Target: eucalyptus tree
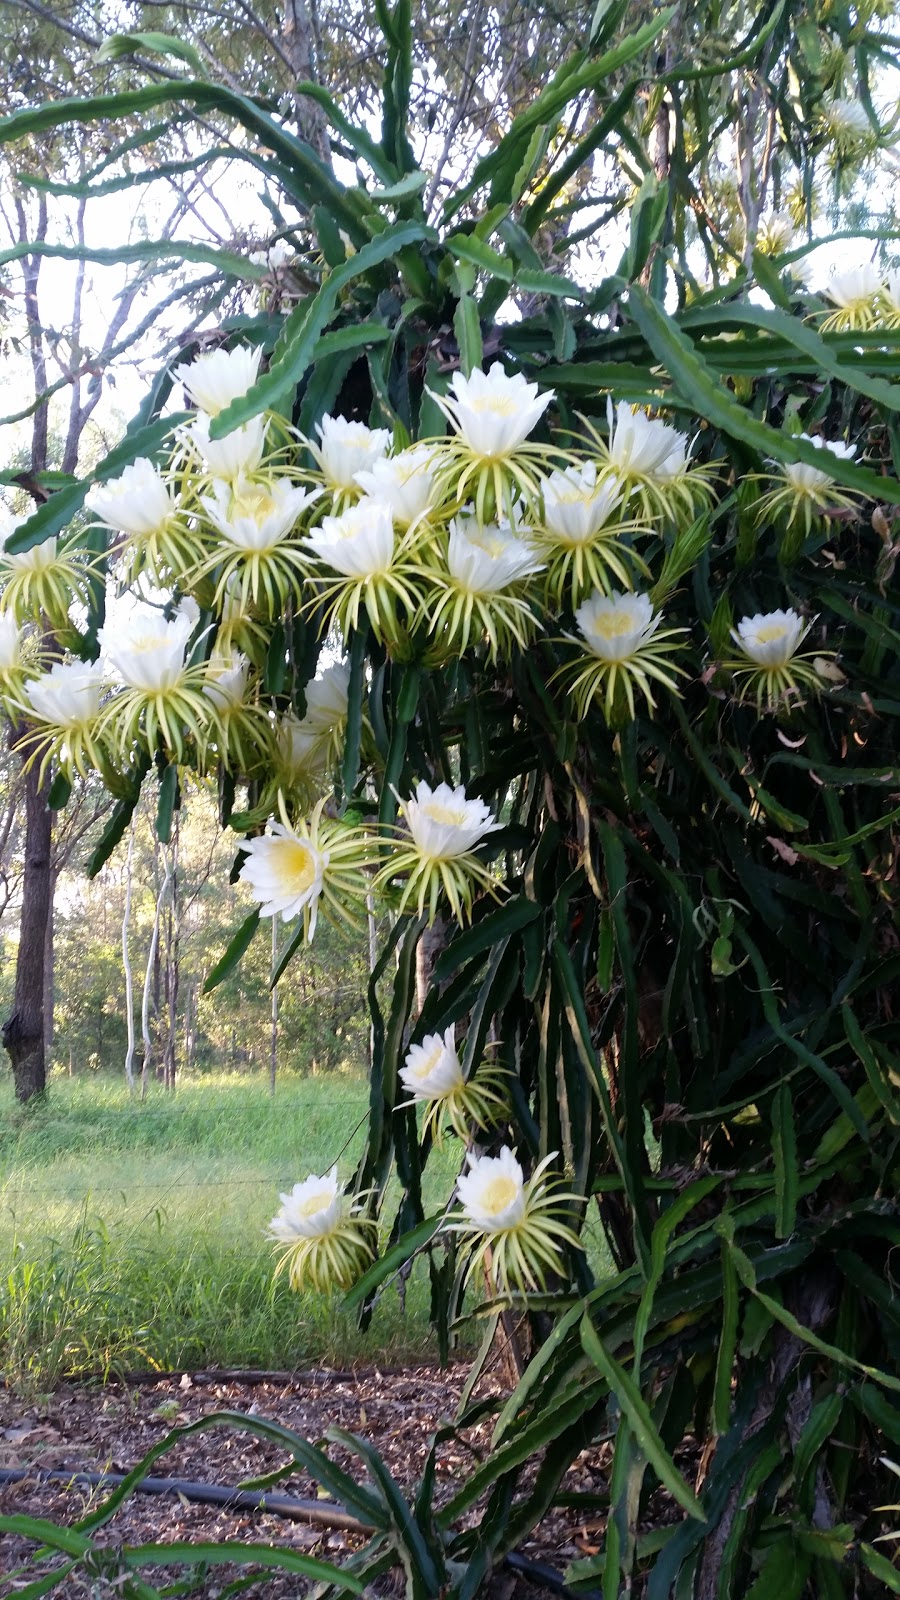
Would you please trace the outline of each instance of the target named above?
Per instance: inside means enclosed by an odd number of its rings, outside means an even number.
[[[588,1509],[567,1473],[586,1448],[608,1450],[600,1549],[570,1566],[566,1581],[613,1596],[872,1595],[898,1587],[874,1507],[890,1495],[880,1462],[900,1441],[891,1256],[897,1242],[896,785],[900,624],[896,593],[900,281],[889,271],[843,273],[812,295],[797,270],[812,247],[775,203],[809,215],[817,167],[847,186],[889,143],[873,63],[893,63],[897,43],[872,10],[668,9],[624,34],[625,7],[598,7],[582,46],[439,205],[408,130],[414,41],[403,1],[383,18],[387,42],[380,139],[318,88],[313,96],[356,156],[358,182],[345,185],[274,109],[202,79],[34,108],[0,125],[5,142],[71,123],[190,110],[233,119],[293,214],[294,303],[222,323],[216,339],[161,374],[124,439],[85,480],[62,487],[14,535],[2,605],[23,623],[82,592],[88,619],[66,660],[36,674],[10,640],[2,691],[9,706],[27,706],[60,804],[76,771],[100,770],[118,801],[96,861],[117,847],[146,783],[166,840],[185,769],[215,778],[252,908],[209,983],[225,980],[268,915],[296,922],[273,981],[326,918],[357,917],[374,894],[395,919],[368,991],[374,1037],[368,1143],[356,1172],[302,1175],[271,1224],[288,1282],[346,1296],[364,1317],[393,1281],[426,1257],[441,1351],[467,1316],[482,1323],[486,1355],[500,1316],[521,1317],[524,1373],[512,1396],[472,1401],[477,1367],[456,1426],[496,1414],[490,1450],[441,1507],[433,1499],[436,1442],[412,1507],[363,1438],[330,1435],[367,1465],[363,1488],[324,1449],[263,1420],[210,1415],[195,1428],[238,1427],[274,1442],[374,1532],[338,1574],[286,1551],[265,1558],[355,1593],[396,1563],[412,1596],[473,1595],[554,1503]],[[571,183],[596,156],[627,174],[628,230],[598,283],[577,282]],[[62,1585],[77,1568],[118,1578],[174,1552],[96,1546],[91,1537],[134,1480],[59,1542]],[[172,597],[136,611],[131,636],[102,623],[92,578],[105,541],[110,580]],[[460,1178],[441,1211],[423,1216],[421,1176],[438,1138],[460,1149]],[[449,930],[416,1009],[416,950],[439,917]],[[95,524],[91,555],[46,546],[88,507]],[[340,633],[343,658],[324,667],[328,629]],[[224,1555],[201,1545],[177,1558],[195,1565]],[[591,1253],[586,1219],[599,1218],[604,1251]]]

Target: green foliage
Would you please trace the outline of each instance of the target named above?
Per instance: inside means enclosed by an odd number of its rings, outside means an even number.
[[[358,1574],[400,1561],[411,1597],[467,1594],[567,1491],[565,1474],[588,1445],[612,1446],[608,1517],[600,1553],[570,1570],[571,1583],[647,1597],[876,1594],[885,1574],[873,1545],[880,1454],[900,1437],[892,1255],[900,1239],[897,1205],[900,1042],[889,995],[896,978],[897,714],[900,709],[900,609],[894,577],[899,341],[884,329],[819,336],[805,319],[815,307],[780,269],[776,310],[747,302],[756,222],[743,192],[744,240],[721,247],[699,226],[715,286],[698,290],[687,223],[715,154],[714,111],[765,78],[783,166],[803,173],[823,146],[822,107],[844,79],[817,51],[829,28],[833,56],[850,43],[850,21],[833,14],[796,31],[791,7],[761,9],[723,63],[720,36],[688,57],[678,15],[663,12],[615,44],[598,9],[595,42],[568,62],[443,206],[443,232],[427,220],[402,127],[409,75],[409,19],[402,4],[387,20],[389,67],[381,143],[357,129],[354,149],[387,193],[342,186],[307,147],[246,98],[196,82],[22,112],[0,126],[4,139],[180,102],[233,117],[262,143],[285,191],[310,212],[312,290],[287,317],[254,329],[271,357],[268,372],[215,420],[219,436],[276,401],[310,430],[328,409],[415,435],[428,415],[424,380],[437,343],[450,367],[475,364],[481,348],[557,392],[556,424],[570,442],[588,420],[603,443],[607,394],[663,408],[696,435],[696,458],[715,487],[708,525],[688,524],[678,502],[665,503],[642,550],[666,597],[666,620],[685,630],[687,673],[679,692],[661,694],[657,713],[575,716],[555,677],[567,650],[555,616],[529,648],[408,662],[361,627],[350,644],[354,683],[343,797],[387,820],[416,777],[460,776],[501,818],[505,910],[478,899],[471,927],[449,939],[417,1016],[415,962],[426,918],[399,918],[369,985],[373,1043],[367,1138],[356,1187],[393,1216],[382,1260],[401,1267],[396,1245],[431,1256],[434,1318],[443,1340],[466,1314],[450,1246],[430,1235],[436,1152],[399,1099],[399,1069],[409,1044],[464,1020],[468,1069],[493,1038],[512,1081],[508,1142],[532,1165],[554,1150],[584,1210],[599,1215],[614,1268],[597,1273],[573,1250],[566,1278],[523,1306],[517,1294],[470,1310],[476,1323],[509,1305],[548,1316],[532,1363],[497,1417],[493,1450],[434,1518],[426,1489],[413,1517],[365,1445],[342,1439],[366,1460],[379,1499],[374,1542],[353,1561]],[[640,194],[622,270],[590,289],[547,281],[537,245],[541,183],[553,183],[557,123],[583,90],[596,91]],[[817,651],[841,664],[768,710],[741,695],[706,637],[723,629],[726,603],[734,619],[792,606],[810,619]],[[745,481],[782,463],[822,467],[823,452],[799,437],[796,425],[854,445],[857,459],[827,458],[829,475],[852,495],[793,539],[775,516],[747,534]],[[653,176],[628,114],[648,80],[692,106],[695,143]],[[267,690],[279,706],[294,703],[308,676],[294,661]],[[496,320],[511,284],[535,294],[521,322]],[[56,527],[53,498],[18,535],[21,549]],[[481,1567],[458,1520],[481,1501]],[[864,24],[858,66],[863,91],[869,50],[894,51]],[[630,99],[615,74],[626,65],[636,74]]]

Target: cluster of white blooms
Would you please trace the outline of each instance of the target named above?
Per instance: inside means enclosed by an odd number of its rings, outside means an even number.
[[[481,1263],[496,1289],[506,1292],[511,1288],[526,1292],[544,1286],[548,1273],[565,1273],[564,1247],[580,1251],[582,1247],[573,1227],[582,1198],[564,1191],[550,1168],[557,1151],[540,1161],[528,1179],[512,1147],[502,1146],[497,1156],[467,1154],[466,1168],[457,1180],[455,1194],[460,1209],[444,1217],[445,1231],[462,1234],[470,1256],[468,1279]],[[364,1196],[353,1197],[338,1180],[336,1167],[326,1175],[311,1174],[280,1197],[282,1206],[270,1222],[266,1235],[282,1249],[280,1268],[288,1269],[293,1288],[347,1288],[371,1262],[373,1225],[364,1213]]]
[[[174,372],[196,410],[177,429],[167,465],[140,458],[86,497],[94,528],[105,528],[113,578],[126,593],[80,657],[25,647],[54,624],[71,630],[69,611],[97,579],[90,560],[65,537],[6,553],[0,563],[0,694],[12,715],[30,728],[36,757],[68,773],[95,768],[119,783],[156,760],[211,773],[223,764],[248,793],[240,878],[264,918],[298,919],[311,939],[320,915],[354,922],[376,897],[399,915],[472,917],[476,895],[504,893],[496,859],[512,848],[494,791],[428,776],[395,792],[397,822],[342,818],[345,743],[355,743],[363,773],[381,760],[374,698],[365,717],[365,659],[428,670],[468,656],[480,673],[496,665],[508,692],[510,660],[539,640],[554,645],[548,689],[571,720],[598,712],[614,732],[684,681],[688,629],[667,625],[666,598],[697,559],[689,542],[712,500],[716,466],[696,462],[690,437],[650,411],[610,399],[605,431],[587,424],[576,449],[531,439],[555,397],[496,364],[486,373],[456,374],[436,400],[451,428],[446,437],[410,443],[358,420],[325,415],[306,439],[274,412],[251,417],[240,403],[259,378],[259,349],[210,350]],[[474,1266],[490,1261],[495,1284],[528,1290],[562,1267],[577,1203],[540,1162],[529,1178],[511,1147],[494,1156],[470,1155],[447,1226],[465,1234]],[[373,1258],[375,1233],[362,1196],[346,1194],[334,1171],[296,1185],[270,1227],[294,1287],[348,1285]],[[465,1144],[509,1119],[506,1070],[460,1051],[453,1026],[411,1041],[398,1080],[437,1141],[451,1128]],[[733,619],[734,660],[708,662],[707,682],[776,710],[830,676],[802,650],[815,620],[782,608]],[[825,529],[829,515],[855,502],[833,477],[855,453],[846,443],[799,436],[822,460],[773,466],[771,491],[757,499],[759,515],[794,530]],[[855,293],[900,295],[900,281],[831,284],[834,305],[849,307]],[[318,674],[302,684],[299,663],[329,640]],[[768,232],[772,249],[791,240],[775,219]]]
[[[174,453],[166,469],[143,456],[88,492],[86,508],[105,533],[122,585],[146,598],[99,633],[102,666],[60,662],[21,690],[18,641],[10,645],[17,669],[4,680],[17,712],[38,722],[43,758],[81,769],[98,759],[105,770],[128,768],[143,753],[208,767],[225,758],[261,787],[269,805],[278,791],[311,800],[339,754],[347,709],[347,669],[330,669],[334,693],[319,702],[308,684],[306,715],[274,711],[262,688],[269,629],[292,613],[348,634],[366,624],[391,653],[441,661],[484,646],[492,659],[524,646],[554,616],[647,570],[633,543],[676,513],[680,496],[706,494],[705,473],[688,465],[688,440],[663,422],[620,404],[607,441],[595,439],[588,458],[574,465],[559,448],[528,442],[554,396],[495,364],[488,373],[456,374],[439,402],[454,428],[449,437],[395,448],[389,430],[327,415],[300,445],[283,419],[266,412],[223,432],[218,418],[248,393],[260,374],[259,348],[211,349],[173,372],[196,411],[177,431]],[[2,560],[0,608],[23,623],[45,619],[65,627],[72,600],[84,601],[92,567],[52,537]]]
[[[114,570],[132,602],[98,630],[99,659],[45,659],[22,649],[22,630],[66,614],[94,574],[68,542],[54,538],[6,555],[0,567],[0,689],[12,714],[31,725],[35,754],[69,772],[94,767],[120,778],[149,756],[212,772],[221,762],[257,796],[247,829],[281,816],[247,843],[241,876],[265,916],[302,917],[311,938],[319,911],[349,917],[372,890],[433,919],[443,905],[465,922],[478,892],[503,892],[492,859],[501,825],[484,798],[426,780],[398,799],[397,825],[351,826],[323,810],[343,754],[351,687],[348,663],[334,660],[309,683],[289,683],[294,698],[268,686],[274,636],[295,617],[320,638],[334,628],[348,640],[363,627],[393,659],[438,666],[472,650],[486,662],[502,662],[541,634],[570,650],[557,674],[576,718],[597,709],[614,728],[637,714],[639,699],[652,711],[659,692],[678,693],[685,631],[665,626],[664,599],[646,555],[674,542],[711,500],[714,468],[695,463],[690,438],[657,415],[610,399],[605,433],[589,425],[577,451],[530,439],[555,397],[495,363],[488,372],[456,373],[437,401],[452,428],[448,436],[410,444],[357,420],[325,415],[307,439],[272,412],[241,420],[240,403],[259,378],[261,351],[242,346],[209,350],[174,372],[196,413],[178,428],[167,467],[142,457],[88,493],[87,510],[107,534]],[[772,706],[813,679],[798,650],[809,624],[778,630],[787,612],[738,620],[733,680],[755,668],[752,688]],[[852,501],[825,469],[802,463],[779,467],[762,509],[811,522]],[[485,1105],[456,1076],[443,1099],[450,1122],[484,1115]],[[811,440],[824,457],[850,459],[854,451],[837,441]],[[237,426],[223,430],[223,414],[237,404]]]

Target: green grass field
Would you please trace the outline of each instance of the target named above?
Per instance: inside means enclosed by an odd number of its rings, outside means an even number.
[[[427,1272],[414,1271],[403,1308],[396,1288],[386,1288],[365,1336],[337,1305],[291,1293],[283,1279],[273,1280],[274,1249],[262,1236],[282,1191],[311,1171],[327,1171],[336,1160],[348,1176],[363,1143],[367,1085],[350,1077],[282,1078],[272,1099],[265,1084],[245,1077],[208,1077],[182,1085],[174,1097],[153,1085],[144,1106],[129,1097],[125,1087],[105,1079],[54,1079],[46,1106],[17,1108],[7,1081],[0,1096],[0,1368],[17,1387],[49,1388],[63,1375],[157,1367],[167,1369],[219,1366],[289,1369],[321,1360],[339,1364],[360,1357],[402,1363],[430,1352]],[[453,1183],[459,1151],[454,1141],[428,1163],[425,1203],[442,1204]]]

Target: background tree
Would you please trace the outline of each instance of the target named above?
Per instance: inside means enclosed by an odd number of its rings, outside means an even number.
[[[262,1073],[269,1069],[270,959],[265,940],[255,940],[245,959],[212,993],[203,988],[247,908],[242,890],[227,881],[234,849],[218,822],[215,805],[204,790],[187,791],[179,815],[177,938],[168,939],[166,918],[150,975],[151,1075],[162,1078],[173,1055],[176,1071]],[[76,793],[58,817],[52,864],[57,881],[55,929],[55,1044],[47,1037],[48,1067],[74,1074],[90,1071],[121,1073],[125,1056],[127,1028],[121,957],[121,931],[127,885],[126,851],[122,850],[91,880],[85,870],[109,813],[108,796],[92,787]],[[368,1018],[360,1001],[367,979],[367,938],[325,927],[322,939],[287,969],[279,985],[278,1068],[298,1074],[360,1071],[368,1058]],[[138,811],[132,872],[134,885],[129,938],[137,994],[138,1074],[141,1066],[140,1005],[160,880],[154,809],[147,798]],[[10,1003],[18,937],[13,904],[4,938],[0,927],[0,1002]],[[18,894],[22,843],[21,820],[8,850],[10,893]],[[173,994],[176,1000],[174,1040],[171,1033]]]

